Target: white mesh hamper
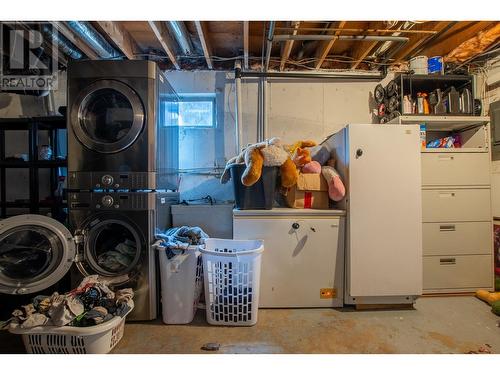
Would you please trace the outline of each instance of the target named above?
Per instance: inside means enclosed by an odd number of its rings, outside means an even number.
[[[257,323],[260,283],[261,257],[264,250],[263,240],[231,240],[210,238],[205,240],[205,245],[199,247],[202,254],[205,290],[206,310],[206,316],[209,324],[217,325],[250,326]]]

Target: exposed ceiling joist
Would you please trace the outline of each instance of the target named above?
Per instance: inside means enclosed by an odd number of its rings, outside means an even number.
[[[485,21],[481,21],[479,22],[471,22],[468,24],[458,23],[438,39],[432,44],[421,51],[423,55],[432,56],[442,54],[443,51],[448,52],[450,51],[460,44],[476,35],[480,32],[495,24],[497,22]]]
[[[316,70],[320,69],[324,61],[331,50],[337,39],[333,39],[331,40],[326,42],[320,43],[320,46],[317,52],[316,56],[318,60],[316,63],[315,68]],[[341,32],[347,22],[348,21],[340,21],[339,25],[335,28],[336,30],[334,33],[335,37],[336,36],[340,35]]]
[[[438,33],[436,34],[430,34],[426,36],[421,34],[415,37],[414,41],[407,46],[394,57],[394,63],[400,62],[409,56],[431,38],[438,34],[442,31],[449,25],[449,21],[442,21],[436,23],[432,29]]]
[[[174,52],[175,51],[172,45],[172,41],[169,36],[166,27],[164,23],[159,21],[148,21],[149,25],[153,31],[160,44],[167,54],[172,63],[177,70],[181,69]]]
[[[213,68],[212,60],[211,58],[212,54],[209,40],[208,39],[208,33],[206,29],[206,23],[204,22],[198,21],[194,21],[197,32],[201,43],[206,62],[209,69],[212,70]]]
[[[287,61],[289,57],[293,46],[294,40],[288,40],[285,42],[285,46],[281,57],[280,67],[279,71],[283,71],[284,68]],[[292,22],[293,28],[292,35],[297,35],[298,30],[300,25],[300,21],[294,21]]]
[[[249,21],[244,21],[243,24],[243,30],[244,58],[244,69],[247,70],[249,69]]]
[[[118,22],[114,21],[96,21],[97,24],[101,29],[114,43],[122,52],[126,57],[130,60],[138,58],[137,55],[141,52],[139,47],[128,31]]]
[[[351,66],[351,69],[356,69],[358,66],[369,54],[379,43],[379,41],[374,41],[370,43],[367,48],[364,49],[359,56],[355,57],[355,59]]]
[[[356,69],[359,65],[373,50],[380,42],[378,41],[374,41],[369,43],[367,47],[363,48],[364,43],[360,43],[359,48],[354,52],[353,57],[354,59],[350,69]],[[379,27],[383,27],[383,22],[376,22],[371,24],[371,25],[375,31]],[[393,33],[398,31],[396,27],[402,23],[398,22],[393,25],[394,29]],[[372,27],[369,28],[372,29]]]
[[[55,29],[63,35],[90,59],[94,60],[99,59],[99,55],[86,43],[72,31],[62,22],[55,21],[50,23],[56,28]]]

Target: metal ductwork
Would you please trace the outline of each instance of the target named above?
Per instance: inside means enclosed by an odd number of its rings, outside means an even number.
[[[98,32],[88,21],[68,21],[67,24],[72,31],[74,32],[90,46],[101,58],[108,59],[117,58],[123,56]]]
[[[44,25],[42,29],[42,33],[51,40],[52,44],[57,46],[61,49],[63,53],[71,58],[76,60],[81,59],[83,55],[65,36],[60,33],[54,32],[54,28],[47,26],[49,25]]]
[[[185,25],[183,21],[166,21],[166,24],[171,34],[176,41],[180,49],[180,54],[182,55],[189,56],[194,54],[194,49],[193,44],[190,37]]]

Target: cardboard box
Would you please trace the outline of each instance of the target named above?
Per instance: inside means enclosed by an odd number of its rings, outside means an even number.
[[[329,209],[329,205],[328,186],[326,181],[321,174],[299,174],[298,180],[296,185],[287,191],[286,200],[289,207],[295,208]]]

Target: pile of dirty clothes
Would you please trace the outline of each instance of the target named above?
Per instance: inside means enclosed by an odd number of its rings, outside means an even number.
[[[72,326],[83,327],[94,326],[110,320],[115,316],[124,316],[134,307],[133,298],[134,294],[132,289],[128,288],[122,289],[115,292],[108,287],[106,282],[100,280],[99,275],[92,275],[85,278],[76,289],[62,295],[56,292],[49,296],[40,295],[33,298],[31,303],[13,311],[10,323],[10,328],[30,328],[38,326]]]
[[[177,254],[181,253],[188,249],[189,246],[203,244],[205,239],[210,237],[200,228],[198,227],[181,226],[168,229],[163,232],[157,232],[155,237],[159,240],[153,245],[158,248],[163,248],[166,250],[167,258],[171,259]]]
[[[126,238],[125,240],[117,244],[113,247],[103,243],[103,247],[112,247],[112,250],[107,251],[99,255],[97,261],[100,266],[112,272],[116,272],[121,271],[130,267],[132,263],[137,252],[136,243]],[[113,242],[115,240],[112,238],[109,239]]]

